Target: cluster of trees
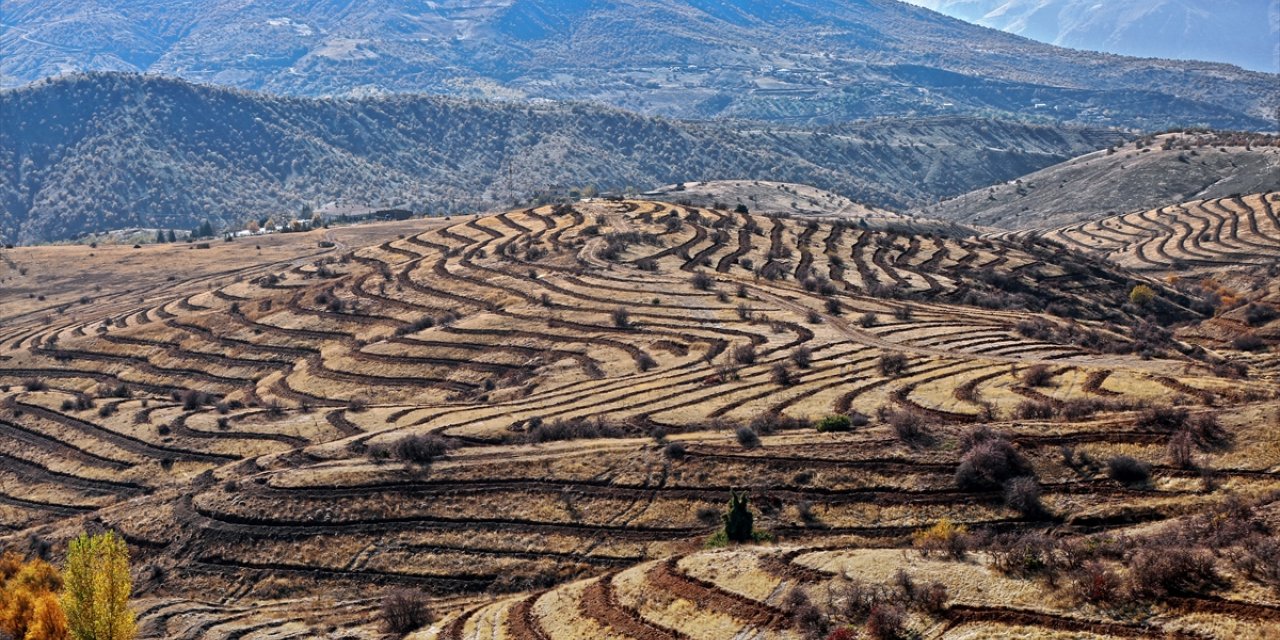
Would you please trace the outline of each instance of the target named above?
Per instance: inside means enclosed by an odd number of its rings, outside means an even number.
[[[131,585],[128,550],[122,537],[112,532],[97,535],[83,534],[69,543],[64,567],[61,572],[42,557],[25,558],[11,551],[0,556],[0,636],[20,640],[131,640],[136,634],[134,615],[128,608]]]

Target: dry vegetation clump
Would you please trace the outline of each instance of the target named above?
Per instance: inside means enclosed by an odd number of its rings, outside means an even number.
[[[899,440],[908,445],[914,447],[925,445],[931,441],[932,436],[927,427],[926,420],[919,412],[909,409],[899,409],[888,412],[884,418],[893,433]]]
[[[449,448],[448,440],[433,434],[410,434],[399,438],[388,445],[381,445],[370,448],[370,455],[376,459],[393,459],[413,464],[428,465],[446,454]]]
[[[632,434],[621,426],[601,419],[573,418],[548,421],[537,420],[533,426],[528,427],[520,440],[531,443],[540,443],[571,440],[626,437]]]
[[[631,325],[629,311],[623,307],[617,307],[611,311],[610,317],[615,327],[622,329],[626,329],[631,328]]]
[[[1013,412],[1014,417],[1024,420],[1047,420],[1053,418],[1056,412],[1054,405],[1046,401],[1034,400],[1025,400],[1016,405]]]
[[[434,616],[429,606],[429,599],[425,594],[412,590],[401,589],[393,592],[383,598],[379,611],[383,627],[386,632],[399,636],[403,636],[422,628],[434,621]]]
[[[1046,387],[1050,385],[1053,377],[1053,373],[1047,365],[1039,364],[1028,368],[1023,371],[1020,377],[1021,383],[1027,387],[1034,388]]]
[[[808,347],[802,345],[793,350],[790,355],[790,359],[795,366],[800,369],[809,369],[812,363],[812,350]]]
[[[784,363],[774,363],[770,369],[770,380],[773,384],[781,386],[793,386],[798,382],[799,376],[790,369]]]
[[[902,353],[886,353],[881,355],[878,361],[878,367],[882,376],[893,378],[902,376],[908,370],[908,360],[906,355]]]
[[[1127,485],[1139,485],[1147,483],[1150,479],[1151,471],[1151,466],[1147,463],[1126,455],[1117,455],[1107,460],[1107,475],[1112,479]]]
[[[917,531],[912,536],[913,546],[927,557],[933,555],[940,555],[963,561],[971,547],[971,537],[966,526],[952,522],[949,518],[944,517],[929,528]]]
[[[969,491],[1002,491],[1006,505],[1029,518],[1040,517],[1046,514],[1040,499],[1040,488],[1031,465],[1003,435],[983,425],[967,433],[961,439],[962,458],[955,474],[956,485],[961,489]]]
[[[685,457],[687,450],[686,446],[680,442],[670,442],[663,447],[663,452],[666,457],[673,460],[680,460]]]
[[[708,291],[714,288],[714,279],[705,272],[699,271],[694,274],[691,278],[691,283],[696,290]]]
[[[1251,303],[1246,308],[1244,312],[1244,321],[1251,327],[1260,327],[1280,318],[1280,312],[1273,307],[1261,304]]]
[[[945,584],[938,582],[922,583],[905,570],[899,569],[889,582],[882,584],[869,583],[855,578],[841,578],[827,585],[820,606],[815,606],[808,597],[791,596],[787,610],[796,629],[814,638],[901,640],[919,636],[920,630],[912,628],[909,613],[914,612],[932,617],[945,615],[949,594]]]
[[[790,431],[808,429],[812,424],[807,420],[778,413],[769,412],[754,417],[747,425],[751,430],[761,435],[770,435],[780,431]]]

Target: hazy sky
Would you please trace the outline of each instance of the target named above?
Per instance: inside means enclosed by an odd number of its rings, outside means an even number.
[[[1280,0],[905,0],[962,19],[1061,46],[1139,56],[1227,62],[1251,69],[1280,72]]]

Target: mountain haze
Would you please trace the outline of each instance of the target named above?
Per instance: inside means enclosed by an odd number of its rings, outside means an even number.
[[[1249,69],[1274,73],[1280,70],[1280,6],[1273,0],[1124,0],[1104,2],[1093,0],[908,0],[913,3],[971,22],[1060,46],[1134,56],[1225,62]]]
[[[69,3],[56,0],[7,0],[0,32],[0,74],[6,87],[70,71],[116,70],[160,73],[200,82],[300,96],[357,95],[384,92],[427,92],[468,97],[594,101],[645,113],[684,118],[744,118],[803,123],[828,123],[868,117],[973,114],[1136,127],[1148,130],[1194,125],[1251,129],[1268,128],[1280,95],[1275,77],[1220,65],[1131,59],[1062,49],[979,27],[894,0],[621,0],[605,3],[582,0],[371,0],[361,3],[219,0],[97,0]]]

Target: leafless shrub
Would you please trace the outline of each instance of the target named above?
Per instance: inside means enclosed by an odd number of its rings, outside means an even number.
[[[1223,583],[1216,569],[1213,554],[1205,549],[1176,546],[1158,548],[1144,548],[1137,551],[1129,562],[1129,588],[1132,595],[1154,599],[1160,599],[1170,595],[1193,595],[1210,591]]]
[[[732,359],[736,364],[747,365],[754,364],[756,360],[756,353],[754,343],[746,344],[735,346],[731,352]]]
[[[1189,413],[1187,409],[1165,405],[1157,405],[1142,411],[1135,423],[1137,427],[1148,430],[1159,431],[1175,431],[1181,429],[1187,425],[1189,418]]]
[[[368,409],[369,403],[369,399],[362,395],[357,395],[352,397],[348,400],[347,407],[348,410],[354,413],[359,413]]]
[[[873,607],[868,615],[864,630],[869,638],[876,640],[906,640],[909,636],[906,626],[906,616],[900,607],[886,604],[880,604]]]
[[[1041,365],[1035,365],[1024,370],[1021,375],[1021,381],[1024,386],[1033,388],[1048,387],[1053,378],[1052,373],[1050,369],[1047,365],[1039,364]]]
[[[714,285],[714,279],[704,272],[700,271],[694,274],[691,278],[691,283],[695,289],[706,291],[712,289]]]
[[[627,329],[631,327],[628,310],[623,307],[617,307],[611,311],[611,319],[615,327],[622,329]]]
[[[878,362],[878,367],[881,374],[886,377],[897,377],[902,375],[908,370],[908,360],[906,354],[896,353],[886,353],[881,355]]]
[[[1017,511],[1026,518],[1038,519],[1046,516],[1046,511],[1041,500],[1041,494],[1040,485],[1033,476],[1019,476],[1008,480],[1004,486],[1004,500],[1006,506]]]
[[[1149,481],[1151,469],[1148,464],[1124,455],[1119,455],[1107,460],[1107,472],[1109,477],[1119,482],[1130,485],[1142,484]]]
[[[536,443],[584,439],[615,438],[626,436],[627,432],[621,427],[600,419],[575,418],[564,420],[557,420],[549,422],[541,422],[527,429],[525,436],[526,441]]]
[[[1195,467],[1194,453],[1194,439],[1189,431],[1184,430],[1175,435],[1168,443],[1168,453],[1171,464],[1180,468],[1187,469],[1191,469]]]
[[[1268,535],[1253,535],[1246,538],[1232,556],[1232,564],[1241,573],[1256,581],[1269,586],[1280,594],[1280,538]]]
[[[929,437],[923,417],[913,411],[903,409],[892,412],[887,418],[888,423],[896,437],[903,442],[911,446],[916,446],[926,443]]]
[[[791,362],[801,369],[809,369],[809,365],[813,365],[813,350],[801,343],[801,346],[795,348],[791,353]]]
[[[429,607],[429,602],[426,596],[419,592],[411,590],[397,590],[383,599],[379,611],[384,631],[401,636],[406,635],[425,626],[433,621],[434,617]]]
[[[390,456],[402,461],[426,466],[445,454],[448,448],[447,440],[433,434],[412,434],[401,437],[391,444],[388,451]]]
[[[806,420],[792,417],[779,413],[767,412],[759,415],[752,419],[748,426],[757,433],[763,435],[769,435],[782,430],[798,430],[810,428],[810,423]]]
[[[1097,606],[1108,607],[1113,606],[1121,602],[1123,595],[1123,581],[1117,573],[1099,561],[1091,561],[1085,563],[1077,569],[1071,572],[1069,579],[1068,592],[1078,600]]]
[[[1047,402],[1031,400],[1026,400],[1021,402],[1015,407],[1014,412],[1015,417],[1019,419],[1030,420],[1046,420],[1052,418],[1055,412],[1053,405]]]
[[[1053,582],[1064,565],[1064,557],[1057,540],[1039,531],[1033,531],[1019,534],[1007,534],[995,536],[987,547],[992,559],[992,566],[1002,573],[1023,577],[1044,577]]]

